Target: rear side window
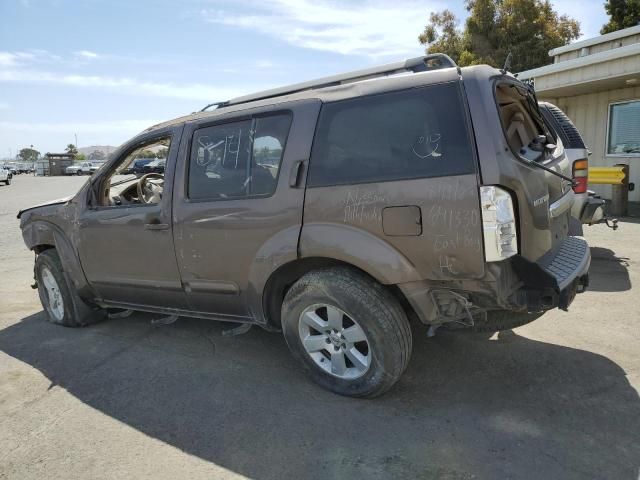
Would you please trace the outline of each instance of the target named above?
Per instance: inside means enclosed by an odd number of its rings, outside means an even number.
[[[207,199],[224,199],[271,195],[275,190],[280,166],[291,122],[291,114],[279,114],[272,116],[213,126],[196,130],[193,139],[188,179],[188,195],[190,199],[200,200]]]
[[[323,107],[316,132],[310,165],[309,186],[322,186],[468,174],[475,171],[473,155],[459,89],[456,83],[449,83],[331,103]]]

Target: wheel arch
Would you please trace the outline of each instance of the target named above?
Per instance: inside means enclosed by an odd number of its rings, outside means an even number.
[[[28,248],[38,254],[52,248],[56,249],[69,280],[76,289],[81,297],[93,300],[95,296],[87,281],[79,259],[73,246],[71,241],[59,226],[47,221],[41,220],[36,220],[24,226],[22,232],[25,243]]]
[[[342,265],[362,272],[391,291],[400,302],[410,316],[414,310],[396,284],[419,280],[420,276],[411,262],[389,243],[369,232],[352,226],[332,223],[310,223],[303,226],[296,225],[282,231],[270,238],[258,252],[250,273],[249,290],[250,308],[257,321],[269,328],[280,329],[280,306],[288,288],[306,273],[312,270]]]
[[[334,223],[313,223],[305,224],[302,230],[299,243],[300,257],[323,257],[332,258],[354,266],[363,271],[384,285],[390,285],[420,280],[421,276],[408,258],[392,245],[379,236],[364,229],[349,225]]]
[[[330,257],[318,257],[300,258],[282,265],[271,274],[265,284],[262,295],[262,309],[267,327],[271,329],[281,329],[281,307],[286,294],[293,284],[308,272],[340,266],[352,269],[361,273],[384,286],[399,302],[409,318],[415,317],[415,311],[399,288],[393,284],[384,284],[380,279],[373,276],[368,272],[350,263]]]

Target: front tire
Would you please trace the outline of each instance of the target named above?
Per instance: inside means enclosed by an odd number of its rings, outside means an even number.
[[[40,300],[50,322],[69,327],[78,327],[97,322],[106,317],[106,312],[99,308],[90,306],[79,297],[75,289],[70,287],[70,283],[67,279],[59,256],[55,249],[48,249],[36,256],[35,271]]]
[[[308,273],[298,280],[286,294],[282,307],[282,325],[285,339],[293,355],[315,382],[327,389],[341,395],[356,397],[374,397],[387,391],[396,383],[408,365],[412,347],[412,339],[410,326],[405,313],[398,301],[388,290],[361,272],[343,267],[337,267]]]

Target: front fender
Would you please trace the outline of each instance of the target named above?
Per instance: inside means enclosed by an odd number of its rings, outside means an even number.
[[[390,244],[366,231],[352,226],[333,223],[312,223],[303,225],[300,241],[300,258],[311,257],[322,257],[338,260],[355,266],[364,271],[383,284],[395,284],[420,280],[421,278],[414,266],[406,257]]]
[[[81,297],[85,299],[95,299],[95,295],[93,291],[90,287],[85,276],[75,249],[71,242],[59,226],[44,220],[37,220],[28,223],[22,226],[22,233],[25,244],[30,250],[34,250],[39,246],[49,245],[55,247],[68,278],[76,289]]]
[[[36,221],[22,226],[22,234],[25,244],[30,251],[41,245],[50,245],[55,246],[55,241],[53,233],[56,226],[48,222],[40,221]]]

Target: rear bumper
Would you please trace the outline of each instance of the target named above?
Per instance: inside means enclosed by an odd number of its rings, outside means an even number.
[[[536,313],[556,308],[567,310],[577,294],[585,291],[589,282],[588,273],[591,259],[589,246],[583,238],[569,235],[560,246],[537,262],[532,262],[519,255],[514,256],[503,262],[495,262],[487,265],[489,272],[486,279],[467,279],[462,282],[445,283],[423,280],[397,284],[402,293],[422,322],[431,325],[437,325],[449,322],[472,323],[471,317],[476,313],[491,310],[508,310],[521,313],[525,312]]]
[[[589,246],[583,238],[568,236],[553,254],[544,257],[534,264],[520,257],[514,258],[513,266],[524,286],[515,292],[513,299],[516,304],[525,308],[530,312],[546,310],[557,307],[566,311],[577,293],[581,293],[585,291],[589,284],[588,274],[591,258]]]
[[[543,266],[544,270],[556,280],[558,288],[561,291],[567,288],[575,279],[587,274],[589,269],[591,259],[589,246],[582,237],[570,237],[566,238],[556,253],[547,264]]]

